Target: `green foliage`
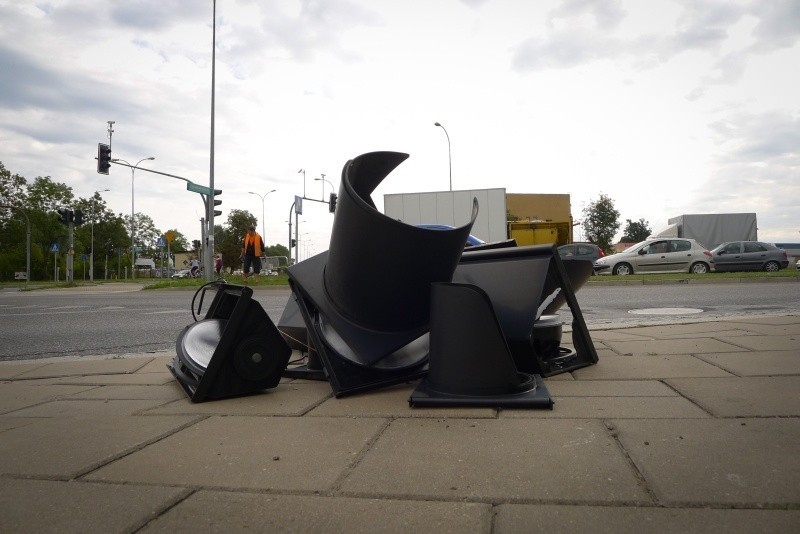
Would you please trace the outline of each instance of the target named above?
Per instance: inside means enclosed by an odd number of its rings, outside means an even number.
[[[277,244],[270,246],[265,247],[265,255],[269,257],[278,256],[283,256],[288,258],[289,254],[289,250],[285,246],[281,244]]]
[[[615,209],[613,200],[606,195],[601,193],[599,199],[590,203],[583,211],[583,220],[582,225],[586,236],[589,241],[597,245],[607,253],[611,253],[611,242],[613,238],[620,226],[619,220],[620,212]]]
[[[184,252],[190,250],[190,245],[188,239],[180,232],[176,229],[170,229],[163,233],[174,232],[174,237],[172,242],[170,245],[170,250],[172,253],[177,252]]]
[[[84,268],[88,271],[90,262],[82,259],[94,251],[94,279],[99,280],[124,276],[124,270],[131,267],[131,216],[111,212],[99,191],[88,198],[75,198],[71,187],[48,176],[35,178],[32,182],[7,170],[0,161],[0,281],[12,281],[16,271],[25,271],[27,253],[26,236],[29,219],[30,223],[31,280],[52,281],[57,267],[60,279],[65,280],[66,254],[69,248],[68,227],[58,221],[57,209],[66,208],[83,212],[84,225],[73,227],[75,281],[83,277]],[[215,226],[215,253],[222,253],[225,269],[240,268],[241,245],[248,226],[257,226],[257,217],[244,210],[231,210],[225,226]],[[157,239],[165,233],[156,227],[151,217],[141,212],[134,215],[136,244],[143,248],[140,255],[153,257],[159,267],[166,252],[156,246]],[[191,246],[187,237],[173,229],[176,234],[170,248],[171,253],[189,250]],[[282,244],[266,248],[267,255],[288,256],[288,251]],[[57,255],[50,252],[52,244],[58,244],[60,251]]]
[[[639,221],[633,221],[630,219],[626,219],[626,225],[623,231],[623,235],[620,242],[627,243],[637,243],[648,238],[652,232],[648,222],[644,219],[640,217]]]

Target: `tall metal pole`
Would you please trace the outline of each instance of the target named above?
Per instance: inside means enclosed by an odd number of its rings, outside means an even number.
[[[207,203],[207,219],[206,223],[207,227],[206,234],[206,248],[203,256],[205,269],[205,279],[210,282],[213,278],[213,266],[212,257],[214,249],[214,170],[215,166],[214,162],[215,146],[215,67],[216,21],[216,0],[213,0],[212,48],[212,69],[211,92],[211,112],[210,135],[210,163],[209,186],[211,193],[208,198]]]
[[[289,211],[289,218],[288,222],[289,232],[288,237],[289,237],[287,245],[288,245],[289,256],[288,259],[288,265],[291,266],[292,264],[291,259],[292,261],[292,248],[291,244],[292,236],[292,212],[295,208],[296,199],[292,204]]]
[[[262,232],[261,236],[264,241],[266,245],[265,221],[265,207],[264,209],[265,202],[265,198],[271,193],[277,191],[274,189],[262,195],[258,193],[251,191],[247,193],[255,195],[261,199],[262,203]]]
[[[323,202],[325,200],[324,195],[324,185],[326,181],[331,187],[332,192],[335,192],[333,184],[328,180],[325,178],[325,174],[321,174],[321,178],[314,178],[315,181],[322,181],[322,188],[323,186],[322,193],[322,198]]]
[[[110,161],[115,162],[125,162],[131,169],[132,176],[131,179],[131,257],[132,279],[135,279],[135,222],[134,199],[134,187],[135,171],[142,162],[148,160],[153,160],[156,158],[151,156],[152,157],[143,158],[134,165],[131,165],[128,161],[119,158],[115,158]]]
[[[304,169],[300,169],[298,172],[298,173],[302,173],[304,178],[303,181],[303,197],[307,196],[306,195],[306,173]]]
[[[436,121],[435,126],[442,128],[446,135],[448,144],[448,151],[449,171],[450,179],[449,183],[450,187],[450,191],[452,192],[452,168],[451,151],[451,147],[449,135],[447,131],[442,124]]]
[[[295,254],[296,260],[299,264],[300,259],[299,248],[299,215],[295,208]]]

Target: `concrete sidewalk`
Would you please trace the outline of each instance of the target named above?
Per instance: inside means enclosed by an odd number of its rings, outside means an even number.
[[[0,363],[0,524],[4,532],[262,531],[267,532],[796,532],[800,530],[800,316],[758,317],[712,322],[591,330],[601,360],[597,365],[545,380],[555,401],[554,410],[410,409],[407,403],[413,384],[342,399],[333,398],[328,383],[293,380],[255,396],[192,405],[165,366],[174,354],[163,353],[100,359]]]

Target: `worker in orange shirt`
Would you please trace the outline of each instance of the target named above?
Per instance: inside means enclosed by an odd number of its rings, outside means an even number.
[[[256,282],[257,283],[261,269],[261,256],[263,252],[264,246],[262,238],[256,231],[253,225],[248,227],[244,240],[242,249],[243,263],[243,277],[245,285],[248,279],[250,268],[252,266]]]

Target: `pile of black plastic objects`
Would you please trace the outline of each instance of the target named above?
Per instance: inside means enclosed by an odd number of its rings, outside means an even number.
[[[552,401],[541,378],[596,363],[597,357],[571,286],[580,285],[591,275],[591,263],[575,261],[568,274],[553,246],[513,248],[513,241],[464,250],[464,244],[479,210],[474,200],[470,220],[464,226],[446,230],[422,229],[387,217],[377,210],[370,194],[407,155],[393,152],[374,152],[349,160],[343,170],[329,250],[287,269],[293,296],[277,326],[309,347],[309,363],[304,367],[287,369],[283,376],[328,379],[337,398],[422,378],[409,401],[412,406],[552,407]],[[561,347],[562,320],[553,313],[566,302],[573,314],[573,350]]]
[[[328,380],[337,398],[416,380],[421,380],[409,399],[410,406],[468,406],[550,408],[554,405],[542,378],[596,363],[598,359],[572,290],[587,281],[592,269],[590,262],[561,262],[554,246],[516,247],[513,240],[463,250],[479,208],[475,199],[466,225],[446,230],[420,228],[389,218],[378,211],[370,194],[409,155],[393,152],[373,152],[352,159],[344,165],[329,250],[288,268],[292,297],[276,327],[252,298],[250,289],[227,286],[220,292],[203,320],[186,328],[178,340],[178,353],[171,370],[193,401],[247,394],[277,385],[276,365],[284,377]],[[566,303],[572,314],[572,350],[561,346],[563,320],[555,312]],[[307,365],[286,367],[292,347],[308,353]],[[258,317],[257,326],[248,318],[251,314]]]

